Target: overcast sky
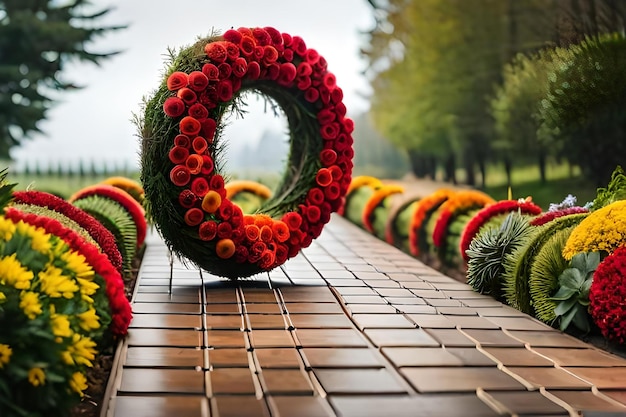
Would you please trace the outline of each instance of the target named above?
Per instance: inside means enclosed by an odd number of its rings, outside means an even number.
[[[89,64],[72,64],[64,74],[64,79],[86,87],[80,90],[63,93],[48,115],[48,120],[39,125],[47,135],[36,135],[11,153],[17,167],[23,167],[27,160],[40,162],[41,166],[64,164],[74,164],[78,161],[106,161],[107,166],[119,166],[138,167],[140,149],[135,126],[131,120],[134,113],[139,113],[142,97],[147,96],[159,85],[164,68],[164,56],[168,47],[179,48],[192,44],[197,37],[209,34],[214,29],[221,32],[232,27],[274,26],[279,31],[301,36],[309,47],[314,48],[327,59],[330,71],[336,75],[338,85],[343,89],[349,116],[367,109],[368,103],[360,95],[369,91],[368,85],[361,73],[365,66],[358,52],[364,41],[359,32],[369,30],[373,24],[372,11],[366,0],[151,0],[92,0],[96,8],[111,7],[115,9],[106,17],[106,23],[130,25],[127,29],[100,38],[92,46],[92,50],[104,51],[121,50],[121,54],[103,62],[100,66]],[[225,137],[235,149],[244,141],[256,141],[266,128],[280,128],[285,121],[272,119],[252,98],[249,103],[250,113],[242,120],[236,120],[227,127]]]

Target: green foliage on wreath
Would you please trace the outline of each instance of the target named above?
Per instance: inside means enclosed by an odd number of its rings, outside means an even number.
[[[512,212],[506,216],[500,227],[493,227],[483,228],[471,242],[467,252],[468,258],[467,281],[476,292],[489,295],[498,300],[503,300],[502,287],[502,276],[504,272],[504,258],[524,244],[531,235],[533,228],[529,225],[528,218],[517,212]]]
[[[558,302],[554,312],[559,320],[561,330],[564,331],[572,324],[579,329],[585,332],[590,332],[590,317],[588,313],[589,299],[589,292],[593,278],[593,274],[600,262],[600,252],[583,252],[574,256],[571,261],[571,267],[564,270],[558,279],[560,288],[551,299]]]

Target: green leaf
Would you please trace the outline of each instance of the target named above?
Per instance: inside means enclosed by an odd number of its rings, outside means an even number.
[[[561,331],[565,331],[569,326],[571,322],[575,315],[576,315],[577,311],[576,309],[572,308],[567,313],[567,314],[561,317],[560,325],[560,329]],[[556,313],[556,308],[555,311]]]
[[[575,290],[579,289],[583,283],[585,279],[580,270],[573,268],[567,268],[559,277],[559,283],[562,287],[566,287],[571,288]]]
[[[577,292],[577,290],[565,287],[561,287],[553,297],[550,297],[551,300],[567,300],[573,297]]]
[[[590,331],[590,327],[588,315],[585,309],[581,307],[575,308],[575,313],[573,317],[572,323],[579,329],[587,333]]]
[[[555,313],[557,316],[561,316],[569,313],[573,306],[577,305],[577,300],[573,298],[560,302],[555,308]]]

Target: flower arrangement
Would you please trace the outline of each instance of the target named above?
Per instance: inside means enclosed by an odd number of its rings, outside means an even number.
[[[510,254],[526,244],[532,233],[532,228],[528,223],[528,219],[519,212],[511,211],[504,219],[500,225],[490,224],[485,225],[472,240],[466,252],[468,257],[466,276],[468,284],[477,292],[489,295],[500,301],[504,301],[502,288],[505,270],[504,261]]]
[[[399,248],[408,253],[409,249],[408,237],[409,225],[420,198],[416,196],[404,196],[404,200],[391,209],[385,228],[385,241],[390,244]]]
[[[517,309],[527,314],[535,315],[531,300],[529,286],[530,269],[535,259],[537,254],[542,248],[552,235],[559,231],[581,223],[588,213],[578,213],[557,218],[542,226],[532,228],[532,233],[526,242],[516,250],[509,255],[505,257],[505,271],[503,275],[503,290],[508,304]]]
[[[441,188],[420,200],[415,208],[409,231],[409,239],[410,251],[413,256],[418,256],[423,252],[429,248],[426,242],[426,235],[424,225],[431,215],[449,198],[457,191],[451,189]]]
[[[584,213],[589,212],[588,207],[576,206],[577,198],[569,193],[561,203],[550,203],[548,211],[537,216],[530,221],[533,226],[540,226],[549,222],[554,219],[559,217],[577,213]]]
[[[626,345],[626,248],[620,247],[600,262],[594,274],[589,293],[589,312],[594,322],[598,327],[605,338],[615,343],[622,345]]]
[[[609,254],[619,247],[626,246],[626,209],[626,200],[619,200],[592,212],[574,229],[563,250],[563,255],[565,259],[572,259],[575,254],[582,252],[593,252],[597,251],[605,254]]]
[[[530,198],[514,200],[503,200],[487,205],[478,211],[465,226],[461,234],[460,247],[460,252],[465,262],[469,259],[465,251],[469,248],[470,243],[481,229],[492,222],[504,220],[509,213],[516,211],[524,215],[533,216],[539,215],[542,211],[541,207],[532,202]]]
[[[461,257],[459,250],[460,245],[459,240],[463,229],[477,211],[486,206],[495,202],[493,198],[483,192],[474,190],[465,190],[457,192],[445,201],[440,207],[438,211],[439,215],[436,221],[432,235],[432,239],[439,258],[445,265],[454,266]]]
[[[226,198],[241,208],[244,213],[249,214],[256,212],[262,205],[266,201],[272,196],[272,190],[264,184],[255,181],[247,180],[232,180],[225,184]]]
[[[302,38],[267,27],[241,28],[203,38],[172,56],[164,80],[145,105],[145,111],[139,123],[142,137],[141,178],[144,186],[147,212],[174,253],[217,275],[235,279],[275,268],[310,244],[321,232],[333,212],[339,211],[351,180],[353,151],[352,142],[353,121],[347,117],[342,91],[337,85],[335,76],[327,69],[327,61],[314,49],[308,48]],[[274,193],[256,214],[244,216],[242,210],[227,198],[221,156],[224,145],[222,134],[222,120],[232,112],[239,113],[243,94],[247,92],[259,94],[275,103],[284,113],[289,124],[291,143],[288,168]]]
[[[383,182],[374,177],[368,176],[357,176],[352,179],[345,197],[345,204],[340,208],[339,213],[360,227],[364,228],[362,213],[365,205],[374,192],[374,191],[383,186]]]
[[[136,226],[137,233],[136,246],[140,248],[143,244],[147,233],[147,224],[145,212],[141,204],[130,194],[119,187],[107,184],[95,184],[83,188],[77,191],[68,198],[68,203],[74,203],[80,199],[95,195],[104,197],[114,201],[127,210]]]
[[[47,233],[41,228],[32,226],[21,221],[15,222],[5,217],[0,217],[0,330],[0,414],[37,416],[60,415],[80,399],[87,387],[85,373],[98,353],[96,341],[100,338],[110,319],[101,303],[104,288],[83,256],[69,248],[65,242],[56,236]]]
[[[15,191],[12,195],[12,201],[14,205],[19,205],[21,211],[29,211],[29,207],[45,207],[58,213],[74,221],[82,228],[95,240],[98,246],[106,255],[113,266],[120,272],[122,272],[122,256],[118,248],[115,236],[104,225],[88,214],[65,200],[52,194],[41,191],[31,190],[26,191]]]
[[[100,183],[110,185],[120,188],[132,196],[139,204],[143,204],[145,193],[143,188],[140,183],[130,178],[122,176],[112,176],[105,179]]]
[[[368,231],[375,234],[379,237],[383,237],[384,227],[389,212],[390,204],[388,197],[396,194],[400,194],[404,192],[404,187],[396,184],[384,184],[375,190],[370,196],[363,208],[362,215],[362,219],[363,227]],[[374,223],[378,223],[377,228]]]

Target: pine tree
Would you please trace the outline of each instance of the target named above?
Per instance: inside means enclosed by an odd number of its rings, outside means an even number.
[[[87,61],[97,64],[118,52],[100,53],[89,52],[86,48],[96,37],[112,31],[124,28],[124,26],[98,26],[98,20],[111,10],[105,9],[92,13],[88,12],[90,4],[88,0],[75,0],[61,3],[51,0],[0,0],[0,158],[9,158],[10,149],[20,146],[22,140],[29,137],[32,133],[41,132],[38,122],[46,118],[46,114],[53,102],[51,94],[54,90],[63,91],[79,88],[70,81],[64,80],[61,75],[66,64],[71,60]]]

